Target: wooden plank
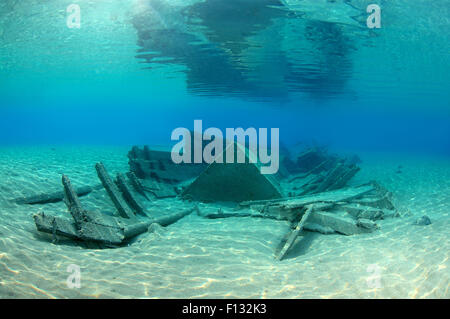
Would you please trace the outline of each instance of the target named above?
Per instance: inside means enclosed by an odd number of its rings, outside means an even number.
[[[164,183],[158,183],[158,189],[154,189],[150,191],[150,192],[154,194],[156,198],[162,198],[175,197],[178,195],[175,190],[173,185],[168,184]]]
[[[359,167],[355,166],[353,166],[348,169],[336,182],[328,187],[329,190],[333,190],[338,189],[344,187],[347,183],[360,169]]]
[[[144,211],[144,210],[130,190],[123,175],[124,174],[118,173],[117,176],[117,184],[119,189],[122,193],[123,197],[128,204],[134,211],[134,212],[139,214],[143,216],[147,216]]]
[[[392,210],[396,209],[395,208],[390,199],[389,193],[381,197],[369,198],[363,198],[356,200],[355,199],[355,203],[366,206],[377,208]]]
[[[98,213],[91,213],[94,217],[95,222],[81,222],[79,226],[74,222],[64,218],[45,215],[43,212],[35,214],[33,217],[38,231],[66,237],[73,239],[77,239],[89,242],[99,242],[105,244],[111,244],[115,245],[123,243],[126,240],[145,232],[151,224],[156,223],[162,226],[167,226],[176,222],[194,211],[194,207],[183,211],[142,222],[133,222],[129,219],[125,220],[120,220],[116,218]]]
[[[150,192],[154,190],[158,190],[160,189],[159,182],[158,182],[154,179],[145,179],[141,181],[141,185],[142,185],[145,191]]]
[[[62,181],[64,192],[65,197],[64,201],[78,228],[81,223],[88,220],[88,217],[86,212],[82,207],[78,197],[72,186],[70,181],[68,177],[63,174],[62,177]]]
[[[305,212],[295,228],[294,229],[289,235],[286,242],[276,257],[277,260],[281,260],[286,254],[293,245],[300,232],[302,231],[305,224],[313,209],[313,205],[309,205],[307,208],[306,212]]]
[[[308,175],[313,174],[317,174],[321,172],[321,171],[325,169],[326,165],[330,164],[333,161],[335,161],[334,157],[333,159],[326,158],[328,159],[325,159],[318,165],[312,169],[306,174]]]
[[[145,191],[141,183],[134,173],[132,172],[127,172],[126,174],[131,184],[136,191],[148,200],[150,200],[145,192]]]
[[[36,226],[39,231],[55,235],[63,236],[68,238],[95,242],[99,242],[107,244],[120,244],[124,239],[124,228],[118,224],[115,226],[98,224],[90,222],[82,222],[79,224],[64,218],[45,215],[44,213],[38,213],[33,216]]]
[[[125,238],[124,228],[119,225],[115,226],[100,224],[89,222],[85,222],[81,224],[81,228],[78,232],[79,238],[85,241],[90,241],[101,242],[107,244],[118,244],[122,243]]]
[[[280,204],[283,208],[292,209],[308,205],[317,202],[335,202],[348,201],[362,196],[374,190],[372,186],[361,186],[363,187],[350,188],[324,192],[311,195],[294,199],[281,203]]]
[[[131,238],[136,236],[142,233],[147,231],[150,225],[156,223],[162,226],[167,226],[176,222],[182,218],[192,213],[196,208],[189,208],[191,209],[184,210],[177,213],[172,214],[153,219],[154,220],[132,224],[125,227],[124,235],[125,233],[125,238]]]
[[[12,200],[18,204],[28,204],[32,205],[37,204],[43,204],[61,202],[64,198],[64,191],[58,191],[56,192],[48,193],[44,193],[28,196],[26,196],[14,199]],[[80,197],[84,196],[90,193],[95,190],[103,188],[104,187],[100,184],[93,186],[84,186],[75,188],[75,193]]]
[[[352,187],[310,195],[296,197],[286,198],[271,200],[247,201],[240,203],[240,206],[247,206],[264,204],[271,205],[280,205],[287,208],[295,208],[318,202],[334,202],[347,201],[356,198],[360,197],[372,191],[374,191],[374,187],[371,185],[360,185],[362,186]]]
[[[345,170],[344,164],[338,163],[337,164],[328,174],[320,185],[314,191],[314,192],[319,193],[328,190],[329,187],[336,182],[341,175],[342,175]]]
[[[38,213],[33,215],[33,218],[38,231],[63,236],[68,238],[75,239],[79,238],[76,224],[71,220],[64,218],[51,216],[47,215],[43,212]]]
[[[107,192],[113,203],[117,209],[121,217],[128,218],[134,218],[135,216],[133,212],[121,196],[119,191],[116,185],[112,181],[103,164],[98,162],[95,166],[98,176]]]
[[[358,226],[355,220],[341,216],[337,215],[336,213],[332,213],[321,211],[316,211],[310,216],[309,221],[311,222],[325,227],[329,227],[339,233],[346,235],[351,235],[365,233],[372,231]]]

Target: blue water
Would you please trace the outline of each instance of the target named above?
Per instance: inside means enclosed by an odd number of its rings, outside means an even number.
[[[193,128],[193,119],[202,119],[205,127],[280,127],[280,140],[287,144],[312,141],[344,149],[386,152],[392,151],[450,155],[450,74],[449,7],[447,1],[333,1],[221,0],[193,1],[148,0],[120,3],[113,1],[94,3],[78,0],[81,10],[81,28],[68,29],[66,8],[72,1],[3,1],[0,5],[0,144],[118,144],[170,144],[170,132],[178,126]],[[381,29],[368,29],[366,7],[371,2],[381,6]]]
[[[444,0],[38,0],[0,0],[0,298],[398,298],[449,298],[450,152],[450,1]],[[319,146],[309,159],[291,152],[292,162],[283,157],[274,180],[256,175],[253,166],[215,166],[190,185],[189,165],[176,170],[165,153],[135,150],[135,164],[129,152],[131,145],[172,146],[171,133],[177,127],[193,130],[194,120],[202,120],[203,128],[279,128],[283,150],[303,151],[311,146]],[[187,209],[191,214],[166,227],[156,225],[112,250],[86,240],[86,229],[110,229],[110,222],[101,224],[101,213],[114,216],[121,225],[130,225],[117,213],[128,206],[134,219],[129,198],[100,188],[81,198],[84,222],[72,218],[61,196],[30,206],[22,198],[61,191],[61,174],[66,175],[75,187],[99,184],[94,164],[102,162],[112,179],[128,172],[135,172],[145,187],[131,191],[150,218],[135,215],[145,222]],[[308,195],[345,186],[365,185],[369,181],[377,181],[376,194],[363,194],[355,201],[317,196],[310,207],[336,215],[308,228],[297,238],[306,207],[298,206],[284,213],[292,202],[284,199],[277,205],[236,206],[236,201]],[[56,219],[46,235],[32,215],[37,213],[44,219],[59,218],[72,234],[58,238]],[[381,28],[368,28],[366,7],[376,3],[381,9]],[[275,260],[276,250],[292,233],[296,242],[284,260]],[[73,265],[81,268],[81,289],[70,289],[66,281]],[[67,9],[75,3],[80,8],[80,28],[72,28],[75,22]],[[322,207],[316,200],[327,198],[338,207]],[[359,210],[372,211],[373,217],[361,217]],[[118,210],[117,200],[122,198],[128,202]],[[381,287],[371,285],[376,278],[381,279]],[[193,185],[186,196],[176,196]]]

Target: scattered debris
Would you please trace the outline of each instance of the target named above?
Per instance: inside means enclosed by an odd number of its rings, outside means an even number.
[[[166,183],[172,184],[196,177],[206,168],[207,164],[202,163],[198,164],[189,164],[185,163],[175,164],[171,158],[171,152],[165,151],[150,150],[148,146],[144,146],[144,148],[140,149],[136,146],[134,146],[128,154],[130,170],[132,172],[140,179],[151,179]]]
[[[45,193],[13,199],[13,202],[16,202],[18,204],[28,204],[32,205],[37,204],[45,204],[59,202],[64,199],[64,191],[59,191],[57,192],[49,193]],[[93,186],[84,186],[76,188],[75,191],[79,197],[87,195],[93,191],[101,189],[104,187],[100,184]]]
[[[207,166],[203,164],[173,164],[169,152],[150,150],[147,146],[142,149],[135,147],[128,153],[130,172],[117,174],[114,181],[101,162],[94,165],[102,185],[98,186],[74,189],[66,175],[62,177],[64,192],[39,195],[15,201],[22,203],[30,203],[34,201],[64,200],[73,220],[39,213],[33,216],[38,230],[57,236],[63,236],[88,243],[95,242],[105,246],[113,246],[123,244],[133,237],[145,232],[160,233],[161,228],[175,222],[195,210],[200,217],[209,219],[228,218],[264,218],[289,222],[290,230],[283,238],[275,252],[275,259],[282,260],[297,242],[303,231],[312,231],[327,234],[351,235],[369,233],[379,229],[378,220],[400,216],[392,203],[392,194],[375,181],[355,186],[348,186],[349,182],[360,169],[357,165],[360,161],[357,157],[342,158],[336,155],[331,155],[323,148],[310,148],[293,159],[285,149],[280,169],[284,173],[275,175],[262,175],[258,163],[249,163],[250,151],[244,148],[246,156],[245,163],[213,163]],[[117,211],[115,216],[84,210],[78,196],[99,188],[104,188]],[[151,218],[156,215],[151,209],[164,209],[164,198],[173,198],[169,205],[193,206],[187,201],[197,201],[195,208]],[[415,225],[428,225],[432,222],[426,215],[415,221]]]
[[[276,260],[280,260],[285,256],[287,252],[292,246],[299,233],[302,231],[305,224],[308,218],[313,210],[314,207],[315,206],[311,205],[307,207],[306,211],[302,216],[298,223],[293,230],[287,237],[286,243],[284,244],[282,248],[276,255]]]
[[[126,200],[127,195],[119,191],[117,187],[110,178],[102,163],[96,163],[97,172],[107,192],[117,209],[118,213],[121,217],[114,217],[98,212],[94,212],[83,209],[81,203],[68,178],[63,174],[62,179],[64,191],[64,200],[69,211],[74,221],[61,217],[49,216],[42,212],[38,213],[33,216],[37,229],[42,232],[51,233],[54,237],[57,235],[89,242],[98,242],[103,244],[108,247],[121,244],[134,237],[147,231],[150,225],[157,223],[162,226],[166,226],[171,224],[191,213],[194,209],[189,209],[178,213],[167,215],[157,218],[152,218],[138,219],[130,206],[132,206],[130,199]],[[124,185],[124,180],[123,176],[119,175],[118,183]]]

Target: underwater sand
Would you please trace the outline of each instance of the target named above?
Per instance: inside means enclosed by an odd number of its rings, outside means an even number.
[[[282,262],[274,260],[274,251],[282,237],[289,229],[287,222],[252,218],[203,219],[194,213],[156,233],[143,233],[130,246],[116,249],[86,249],[63,240],[53,245],[48,236],[37,233],[31,214],[42,210],[50,214],[68,214],[63,203],[30,206],[11,203],[10,199],[20,196],[61,189],[59,176],[63,173],[70,177],[74,185],[98,184],[94,164],[102,160],[110,174],[128,170],[127,147],[6,147],[0,148],[0,298],[303,298],[449,298],[450,270],[449,254],[450,250],[450,161],[446,159],[414,158],[403,156],[360,154],[362,159],[361,170],[351,183],[356,184],[374,179],[393,192],[395,204],[403,217],[379,221],[381,229],[373,233],[351,236],[306,233]],[[80,199],[86,208],[115,211],[103,189]],[[71,289],[66,286],[67,268],[71,263],[81,266],[81,289]],[[413,226],[412,222],[423,215],[429,216],[433,224],[426,226]],[[173,209],[183,209],[175,200],[167,200],[161,203]],[[372,267],[378,267],[379,283],[374,285]],[[401,164],[401,173],[395,172]]]

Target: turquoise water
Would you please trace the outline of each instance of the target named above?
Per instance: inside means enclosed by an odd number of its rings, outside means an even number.
[[[176,126],[192,127],[194,118],[203,119],[207,127],[281,127],[280,139],[292,144],[301,140],[316,139],[339,147],[447,153],[450,148],[449,59],[448,6],[445,1],[380,1],[382,25],[380,29],[369,29],[366,25],[368,1],[214,1],[104,1],[98,2],[78,1],[81,11],[81,29],[66,27],[68,1],[3,1],[0,7],[1,16],[0,47],[1,71],[0,84],[2,144],[100,143],[115,144],[170,143],[169,134]]]
[[[297,297],[428,297],[449,298],[448,249],[450,142],[450,8],[448,0],[108,0],[2,0],[0,4],[0,158],[0,204],[5,212],[0,232],[21,239],[0,241],[0,297],[258,297],[288,298]],[[231,243],[250,225],[211,222],[192,216],[180,222],[180,233],[170,230],[160,237],[169,240],[169,244],[154,245],[154,237],[142,239],[148,253],[135,258],[139,251],[127,251],[122,255],[116,250],[93,253],[34,240],[35,225],[30,217],[31,208],[9,204],[11,198],[60,189],[60,174],[66,173],[79,185],[92,185],[97,176],[92,165],[101,160],[113,173],[128,170],[127,151],[134,145],[174,145],[170,134],[178,126],[193,130],[194,120],[203,120],[203,128],[279,128],[281,143],[289,147],[318,145],[327,147],[334,152],[358,154],[363,160],[354,184],[376,179],[394,194],[406,223],[386,222],[382,231],[364,241],[321,236],[298,261],[308,265],[308,276],[298,277],[295,257],[278,267],[268,256],[287,226],[265,220],[233,248],[220,244],[219,229],[229,234]],[[110,270],[104,282],[95,280],[105,274],[94,272],[86,276],[87,290],[75,292],[64,287],[65,260],[85,260],[87,265],[105,260],[104,269]],[[131,271],[116,281],[112,266],[118,260],[125,264],[131,259],[134,271],[148,279],[147,272],[161,271],[160,285],[152,282],[134,290],[126,283],[131,281],[137,287],[143,281],[132,276]],[[388,276],[381,291],[365,290],[366,265],[379,262]],[[60,273],[51,274],[48,279],[34,279],[39,270],[27,264],[39,259],[41,249],[52,258]],[[196,267],[197,256],[202,264],[224,265],[224,273],[233,276],[237,264],[244,275],[228,280]],[[368,28],[366,7],[376,3],[381,9],[381,28]],[[80,7],[80,28],[69,28],[67,7],[74,3]],[[347,283],[354,279],[344,271],[356,260],[360,260],[357,278],[365,288]],[[85,201],[90,208],[102,209],[107,195],[96,193]],[[434,223],[428,228],[411,228],[412,221],[426,214]],[[174,245],[181,247],[167,260],[145,259],[170,249]],[[39,211],[59,212],[65,209],[63,203],[38,206]],[[339,278],[330,286],[325,281],[309,282],[307,277],[317,278],[323,275]],[[189,223],[200,229],[215,229],[210,233],[195,233]],[[323,256],[328,254],[341,259],[336,266]],[[209,235],[212,239],[199,248],[197,244]],[[53,263],[47,260],[42,269],[53,269]],[[404,247],[404,255],[395,260],[396,252]],[[14,241],[27,243],[27,247],[16,247]],[[422,238],[417,242],[412,240],[417,231]],[[298,293],[318,286],[318,291]],[[180,266],[185,258],[188,270]]]

